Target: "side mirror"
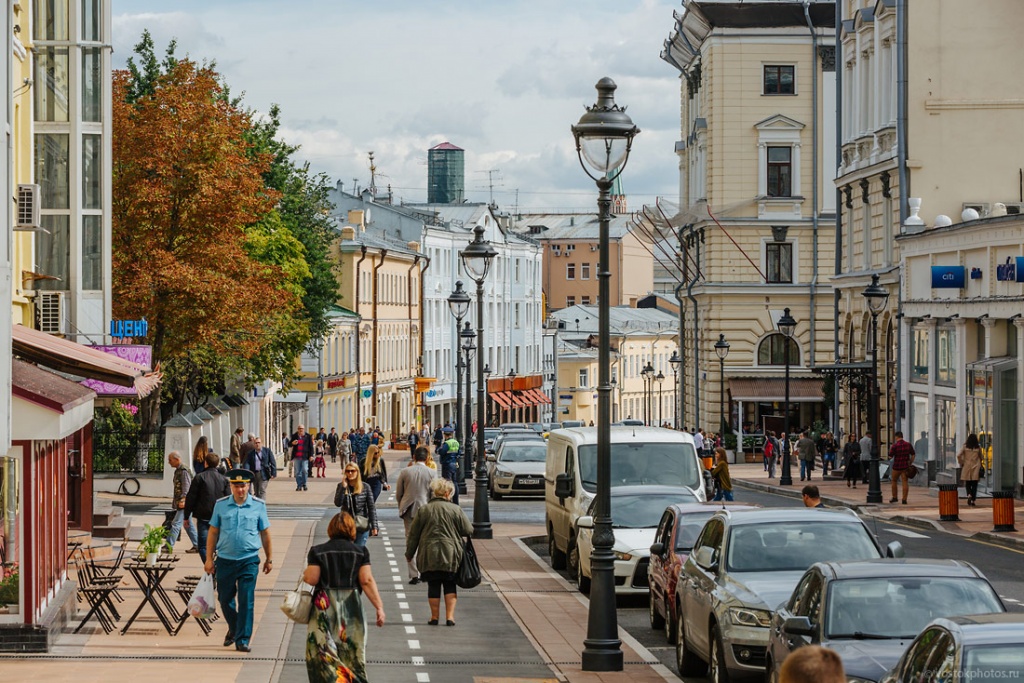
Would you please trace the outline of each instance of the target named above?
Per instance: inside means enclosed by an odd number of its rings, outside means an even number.
[[[906,556],[905,550],[901,543],[897,541],[893,541],[886,546],[886,558],[898,559],[903,558]]]
[[[782,626],[782,630],[787,634],[800,636],[813,637],[815,630],[808,617],[799,616],[790,616],[785,619]]]
[[[576,524],[577,528],[585,528],[592,529],[594,526],[594,521],[593,517],[589,515],[585,515],[578,518]]]
[[[486,460],[489,462],[496,462],[496,455],[489,453],[487,454],[486,455]]]
[[[555,495],[560,499],[568,498],[574,496],[574,482],[572,478],[569,474],[563,473],[555,476]]]
[[[662,556],[665,551],[665,547],[664,543],[660,542],[656,542],[650,546],[650,552],[651,556]]]
[[[706,546],[702,546],[693,554],[694,563],[699,567],[710,572],[716,572],[718,568],[717,552],[713,548]]]

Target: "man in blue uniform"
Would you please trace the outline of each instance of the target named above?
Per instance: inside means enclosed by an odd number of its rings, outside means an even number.
[[[231,495],[220,499],[216,502],[209,525],[205,571],[211,575],[216,570],[219,603],[228,626],[224,647],[234,644],[239,652],[250,652],[249,640],[252,634],[255,587],[259,566],[259,551],[261,544],[266,557],[263,568],[265,574],[270,572],[272,567],[272,549],[266,505],[263,501],[249,494],[249,486],[254,474],[247,470],[235,469],[228,473]]]

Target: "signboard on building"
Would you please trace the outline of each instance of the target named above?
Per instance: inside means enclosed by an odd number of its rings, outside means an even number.
[[[965,267],[961,266],[932,266],[931,269],[932,282],[931,287],[934,289],[962,289],[965,285]]]
[[[110,346],[92,346],[91,348],[143,366],[150,371],[152,367],[152,347],[148,345],[114,345]],[[82,380],[81,384],[95,391],[98,396],[136,396],[136,388],[128,387],[92,379]]]

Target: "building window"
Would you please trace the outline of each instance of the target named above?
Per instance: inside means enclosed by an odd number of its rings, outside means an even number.
[[[799,351],[796,342],[780,333],[774,333],[764,338],[758,348],[758,365],[786,365],[784,350],[788,345],[789,365],[800,365]]]
[[[787,66],[777,65],[764,65],[763,88],[763,94],[767,95],[784,94],[794,94],[795,90],[795,67],[791,65]]]
[[[102,258],[102,215],[83,215],[82,220],[82,290],[103,290]]]
[[[937,366],[936,383],[948,386],[955,386],[956,382],[957,348],[956,329],[952,327],[937,329]]]
[[[521,309],[520,308],[521,304],[517,302],[514,307],[514,326],[518,329],[521,325],[520,319],[520,315]]]
[[[589,369],[585,368],[579,369],[578,386],[580,388],[589,388]]]
[[[766,245],[766,253],[767,269],[766,275],[768,283],[792,283],[792,242],[773,242]]]
[[[587,263],[581,263],[581,280],[590,280],[590,269],[591,264]]]
[[[912,356],[911,379],[916,381],[927,382],[929,373],[929,359],[928,355],[929,335],[929,329],[922,327],[917,327],[912,330],[912,347],[911,352]]]
[[[568,307],[573,306],[576,304],[576,300],[575,296],[567,296],[566,299],[566,306]]]
[[[581,304],[584,305],[589,305],[591,304],[591,300],[590,296],[581,296]]]
[[[575,244],[567,244],[566,247],[566,253],[570,253],[574,252],[575,248]]]
[[[792,197],[792,149],[788,147],[776,147],[768,146],[767,151],[767,197]]]
[[[576,276],[576,263],[568,263],[566,269],[566,280],[575,280]]]

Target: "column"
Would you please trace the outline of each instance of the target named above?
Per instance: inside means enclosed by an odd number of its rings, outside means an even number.
[[[758,196],[763,197],[767,196],[767,147],[766,143],[762,142],[758,144],[758,167],[759,171],[758,176]],[[793,187],[796,187],[795,182]]]
[[[952,321],[956,330],[957,350],[957,356],[955,360],[955,365],[957,374],[956,383],[956,399],[957,403],[956,428],[956,438],[961,443],[965,440],[967,433],[967,421],[968,405],[966,396],[967,386],[967,375],[966,371],[967,359],[967,320],[963,318],[957,318]]]
[[[1024,318],[1017,317],[1012,320],[1017,329],[1017,344],[1016,355],[1018,364],[1017,381],[1017,425],[1024,425]],[[1016,472],[1021,472],[1021,467],[1024,467],[1024,437],[1019,436],[1016,446],[1017,454],[1017,465]]]

